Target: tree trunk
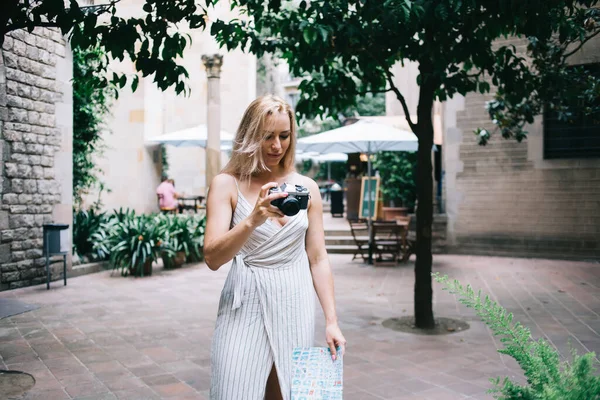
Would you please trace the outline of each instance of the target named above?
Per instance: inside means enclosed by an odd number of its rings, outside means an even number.
[[[422,80],[420,88],[419,102],[417,110],[418,121],[415,132],[419,138],[417,169],[417,191],[418,205],[416,215],[416,253],[414,302],[415,324],[417,328],[430,329],[435,326],[432,307],[432,251],[433,193],[432,163],[431,154],[433,143],[433,130],[432,111],[435,85],[430,75],[428,81],[428,65],[421,63],[420,68]]]

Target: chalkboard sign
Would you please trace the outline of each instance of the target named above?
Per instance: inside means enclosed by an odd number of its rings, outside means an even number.
[[[371,201],[369,202],[368,190],[369,188],[368,181],[368,177],[362,177],[361,188],[360,204],[359,213],[359,218],[369,218],[371,215],[373,220],[377,219],[377,209],[376,205],[378,204],[379,197],[379,191],[380,177],[371,177],[370,180]]]

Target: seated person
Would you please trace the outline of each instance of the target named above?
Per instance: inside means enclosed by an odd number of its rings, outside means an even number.
[[[176,199],[183,196],[182,194],[176,192],[174,185],[174,181],[165,176],[163,179],[161,184],[157,187],[156,192],[158,196],[159,200],[159,206],[161,210],[173,210],[178,209],[181,214],[184,206],[179,203]]]

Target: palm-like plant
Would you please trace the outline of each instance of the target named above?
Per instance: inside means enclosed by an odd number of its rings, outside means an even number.
[[[201,248],[203,244],[203,237],[204,231],[203,218],[180,215],[159,215],[156,219],[159,230],[159,235],[172,251],[171,253],[166,252],[162,254],[162,257],[165,268],[171,268],[179,266],[186,261],[200,261],[202,258]],[[174,253],[174,256],[168,255]]]
[[[126,276],[130,274],[137,276],[151,275],[152,271],[152,262],[153,264],[163,252],[173,257],[174,253],[168,244],[163,242],[158,225],[153,217],[142,216],[131,218],[126,218],[115,225],[115,229],[112,234],[114,246],[110,250],[110,259],[114,269],[120,269],[121,275]]]
[[[203,260],[203,250],[204,240],[206,221],[206,215],[194,215],[190,220],[190,234],[194,245],[193,248],[194,251],[190,251],[190,255],[188,257],[188,261],[193,262],[198,262]]]
[[[101,228],[102,224],[106,222],[107,218],[106,213],[102,212],[98,212],[93,208],[89,210],[84,210],[74,211],[73,220],[73,252],[81,256],[90,256],[95,258],[94,249],[94,243],[92,239],[95,233]]]

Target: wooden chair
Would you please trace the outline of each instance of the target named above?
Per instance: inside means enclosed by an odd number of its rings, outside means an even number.
[[[403,227],[395,222],[397,221],[378,221],[373,223],[372,227],[373,231],[373,242],[374,252],[373,265],[396,265],[399,261],[402,250],[402,235]]]
[[[161,194],[157,194],[157,201],[159,205],[160,212],[166,214],[171,214],[169,213],[176,214],[177,214],[178,210],[178,208],[176,207],[160,207],[160,200],[162,199],[163,195]]]
[[[416,238],[416,232],[410,230],[411,216],[395,216],[396,220],[402,223],[402,225],[404,228],[402,234],[402,253],[401,262],[405,262],[409,259],[411,254],[414,254],[415,250]]]
[[[368,262],[368,225],[366,220],[360,219],[348,219],[353,239],[356,246],[353,256],[352,260],[360,256],[364,262]]]

